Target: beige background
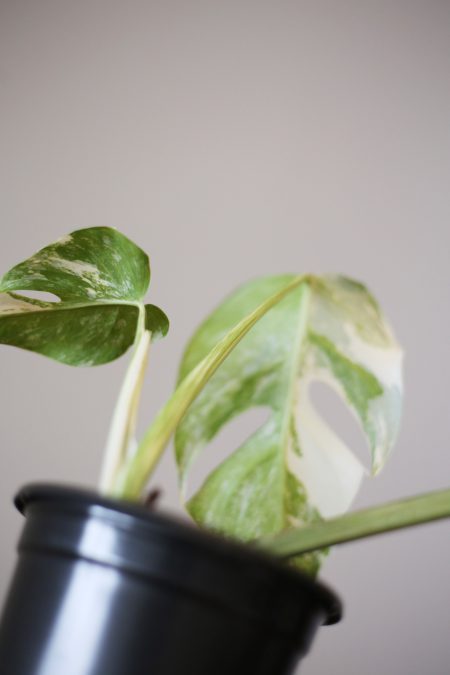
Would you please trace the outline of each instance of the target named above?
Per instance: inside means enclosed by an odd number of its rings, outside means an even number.
[[[356,505],[366,505],[450,485],[448,394],[449,293],[450,63],[450,3],[446,0],[222,2],[127,0],[0,0],[1,200],[1,271],[73,228],[102,224],[116,225],[150,252],[154,266],[151,297],[173,317],[170,337],[154,349],[142,410],[143,426],[171,390],[183,343],[202,316],[231,288],[255,275],[288,271],[341,271],[367,281],[385,308],[406,350],[406,406],[402,433],[391,462],[377,481],[367,481]],[[323,630],[302,670],[303,675],[446,675],[450,661],[450,524],[440,524],[341,548],[328,560],[322,575],[346,600],[346,619],[338,626]],[[14,558],[13,550],[21,522],[9,503],[15,489],[28,480],[51,479],[94,485],[111,410],[126,361],[91,370],[71,369],[18,350],[1,347],[0,525],[1,529],[0,593],[4,595]],[[177,509],[173,460],[168,454],[158,473],[166,485],[166,504]],[[364,454],[361,438],[326,396],[323,405]]]

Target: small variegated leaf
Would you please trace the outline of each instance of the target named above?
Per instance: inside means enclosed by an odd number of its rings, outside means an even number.
[[[264,407],[270,410],[270,418],[209,475],[199,490],[186,504],[195,521],[243,540],[251,540],[346,512],[355,496],[364,472],[361,462],[325,422],[310,401],[309,388],[312,381],[322,380],[335,388],[360,422],[371,450],[373,472],[379,471],[385,461],[397,434],[401,408],[401,352],[375,300],[362,284],[340,277],[308,278],[304,284],[293,291],[263,317],[228,357],[191,406],[178,428],[175,441],[182,491],[186,495],[188,473],[196,457],[229,421],[252,407]],[[268,297],[291,281],[290,275],[257,280],[243,286],[214,311],[196,332],[185,352],[180,371],[180,381],[186,376],[228,330]],[[313,552],[299,562],[310,572],[316,572],[322,559],[322,552]]]
[[[143,299],[150,281],[150,269],[147,255],[137,246],[118,231],[107,227],[94,227],[75,231],[60,239],[11,269],[0,279],[0,343],[19,347],[42,354],[69,365],[97,365],[113,360],[125,352],[135,339],[139,314],[144,312],[146,329],[151,332],[153,340],[167,334],[168,320],[163,311],[153,305],[143,305]],[[27,291],[51,292],[61,300],[53,302],[46,302],[20,294]]]

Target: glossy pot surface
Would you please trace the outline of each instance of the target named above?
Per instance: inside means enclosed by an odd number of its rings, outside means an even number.
[[[341,615],[340,601],[326,587],[251,549],[208,534],[191,525],[132,504],[103,498],[94,493],[51,485],[32,485],[20,490],[15,503],[27,519],[19,544],[19,558],[0,624],[0,672],[4,675],[192,675],[227,675],[238,673],[249,675],[289,675],[307,652],[319,624],[337,622]]]

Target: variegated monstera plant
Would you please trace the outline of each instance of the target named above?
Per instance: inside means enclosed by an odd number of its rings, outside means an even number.
[[[150,281],[149,259],[143,251],[118,231],[103,226],[72,232],[11,269],[0,280],[0,342],[37,352],[72,366],[89,366],[110,362],[132,346],[133,352],[112,421],[100,484],[102,492],[124,499],[140,500],[157,463],[173,434],[183,500],[186,492],[188,474],[200,453],[229,421],[253,407],[263,407],[271,412],[266,422],[210,474],[185,507],[200,525],[292,558],[311,574],[318,570],[325,546],[450,515],[450,491],[443,491],[346,515],[365,472],[359,460],[320,416],[310,401],[310,383],[323,380],[337,391],[359,421],[370,448],[374,475],[383,467],[397,436],[401,410],[401,351],[375,300],[361,283],[343,277],[277,276],[250,282],[228,297],[201,325],[189,343],[182,360],[178,387],[138,444],[134,439],[136,416],[150,342],[167,334],[169,320],[160,309],[143,301]],[[30,296],[30,291],[51,293],[58,298],[50,302]]]

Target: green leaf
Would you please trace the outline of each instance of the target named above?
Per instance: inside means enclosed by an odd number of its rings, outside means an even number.
[[[0,343],[16,346],[45,355],[63,363],[78,366],[98,365],[120,357],[134,341],[140,312],[145,316],[145,327],[155,340],[168,332],[168,319],[158,307],[142,304],[150,279],[150,269],[147,255],[126,237],[116,230],[105,227],[94,227],[75,231],[41,250],[6,273],[0,281]],[[17,293],[18,291],[43,291],[56,295],[61,301],[45,302]]]
[[[374,299],[362,284],[340,277],[309,278],[306,283],[294,290],[268,312],[234,350],[191,406],[178,427],[175,442],[183,497],[187,494],[188,473],[199,454],[229,421],[250,408],[263,407],[271,410],[269,419],[209,475],[200,489],[187,503],[187,508],[197,522],[243,540],[251,540],[343,513],[350,507],[365,469],[352,452],[322,419],[311,403],[309,389],[311,381],[325,381],[340,394],[361,424],[371,450],[373,472],[377,472],[385,462],[398,430],[401,402],[401,352]],[[214,311],[194,335],[184,355],[180,371],[180,380],[184,379],[231,327],[248,315],[257,306],[291,281],[291,275],[261,279],[243,286]],[[321,553],[314,553],[305,562],[310,571],[315,571],[320,563]]]

